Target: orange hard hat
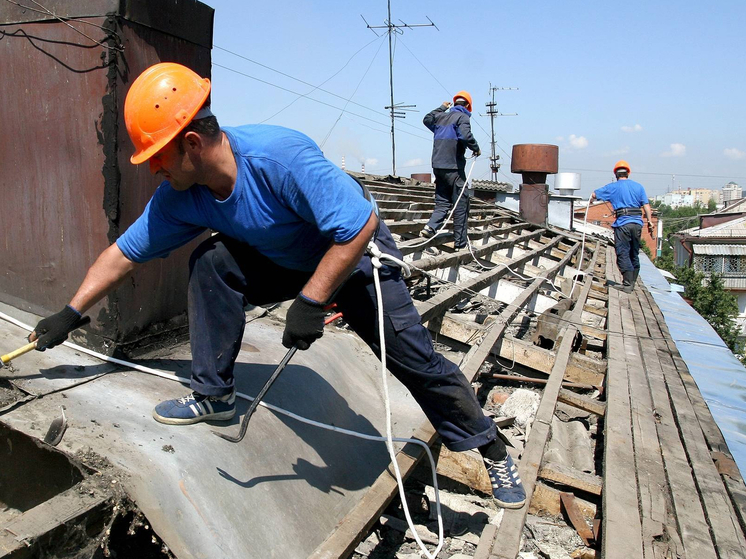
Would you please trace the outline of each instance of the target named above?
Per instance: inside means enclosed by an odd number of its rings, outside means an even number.
[[[158,63],[148,68],[134,81],[127,94],[124,106],[125,123],[129,136],[135,147],[135,152],[130,159],[133,164],[139,164],[146,161],[164,147],[186,127],[208,98],[211,88],[210,80],[201,77],[189,68],[176,63]]]
[[[472,110],[472,99],[471,95],[467,92],[462,90],[457,93],[453,98],[454,105],[458,98],[461,98],[467,101],[467,109],[470,113]]]
[[[613,171],[615,175],[619,169],[626,169],[628,174],[630,174],[631,170],[629,164],[624,160],[619,160],[615,165]]]

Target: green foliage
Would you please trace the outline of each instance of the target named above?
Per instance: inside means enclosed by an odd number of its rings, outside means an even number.
[[[707,209],[708,213],[712,213],[716,211],[717,207],[717,204],[715,200],[711,198],[708,202]]]
[[[739,329],[735,320],[738,313],[737,297],[725,289],[722,277],[716,273],[708,277],[703,273],[687,267],[683,267],[672,270],[677,279],[677,283],[685,287],[684,297],[691,301],[692,306],[713,328],[734,354],[742,354],[744,350],[743,342],[738,340]]]

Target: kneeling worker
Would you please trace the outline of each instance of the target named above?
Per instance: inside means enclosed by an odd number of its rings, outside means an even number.
[[[240,349],[245,325],[244,306],[294,300],[287,313],[282,344],[304,350],[324,334],[325,307],[332,297],[352,329],[380,356],[376,301],[371,259],[364,251],[372,237],[382,252],[402,258],[387,227],[377,219],[372,200],[365,196],[360,184],[325,158],[316,144],[307,136],[283,127],[256,125],[222,129],[206,104],[212,85],[185,66],[163,62],[149,68],[134,81],[126,97],[124,112],[127,129],[136,150],[131,163],[149,163],[150,170],[165,178],[142,213],[129,229],[97,258],[70,303],[61,312],[40,321],[30,339],[37,339],[39,351],[61,344],[89,308],[113,289],[141,263],[164,256],[209,229],[219,232],[201,243],[191,256],[188,301],[192,362],[190,395],[159,403],[153,413],[155,420],[167,424],[189,424],[207,420],[227,420],[236,414],[234,365]],[[502,507],[521,508],[526,498],[516,467],[497,435],[495,423],[485,416],[467,379],[456,365],[434,351],[432,341],[417,312],[398,268],[385,266],[381,270],[381,287],[385,320],[385,339],[389,369],[410,391],[449,449],[457,451],[479,448],[492,481],[494,498]]]

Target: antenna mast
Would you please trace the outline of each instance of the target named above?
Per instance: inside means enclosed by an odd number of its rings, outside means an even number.
[[[391,0],[388,0],[388,18],[383,26],[372,26],[363,18],[368,29],[369,29],[379,36],[374,29],[386,29],[388,34],[389,52],[390,80],[390,105],[384,108],[390,111],[391,125],[392,161],[392,174],[396,176],[395,134],[395,118],[405,118],[405,111],[413,110],[416,105],[411,105],[395,104],[394,99],[393,70],[393,58],[392,37],[394,33],[403,34],[403,28],[427,27],[434,27],[438,29],[429,17],[426,17],[430,23],[426,24],[408,24],[402,21],[401,24],[393,24],[391,17]]]
[[[487,110],[486,114],[490,116],[491,128],[491,144],[490,167],[492,174],[492,181],[497,182],[498,173],[500,166],[500,156],[496,152],[496,145],[494,123],[495,116],[517,116],[517,113],[511,113],[507,114],[499,113],[497,109],[497,104],[495,100],[495,92],[499,90],[518,90],[518,88],[508,87],[507,88],[503,87],[502,88],[494,87],[490,84],[491,101],[486,103]]]

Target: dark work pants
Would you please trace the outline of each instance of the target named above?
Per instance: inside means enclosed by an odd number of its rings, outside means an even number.
[[[190,262],[189,299],[189,319],[192,356],[192,389],[202,394],[220,396],[230,392],[234,385],[233,368],[241,345],[245,322],[244,308],[245,304],[262,305],[295,298],[312,274],[278,266],[249,246],[219,234],[203,242],[193,253]],[[388,368],[410,391],[449,449],[461,451],[482,446],[496,439],[496,426],[483,412],[468,381],[458,367],[434,351],[431,338],[414,306],[398,268],[384,266],[380,271]],[[380,350],[375,290],[370,259],[366,254],[334,300],[346,321],[380,359]],[[383,252],[402,258],[387,228],[382,222],[376,242]]]
[[[620,272],[626,272],[640,269],[639,254],[640,247],[642,226],[637,223],[628,223],[614,228],[615,248],[617,259],[617,265]]]
[[[457,199],[466,181],[465,169],[434,169],[435,181],[435,208],[427,225],[436,231],[440,228]],[[452,216],[453,222],[454,246],[458,248],[464,248],[467,244],[467,224],[469,209],[469,194],[465,190]]]

